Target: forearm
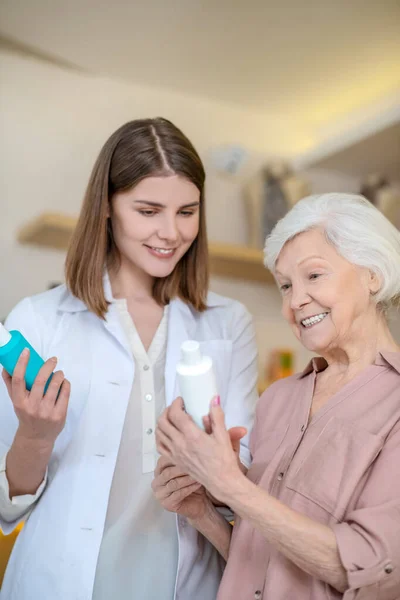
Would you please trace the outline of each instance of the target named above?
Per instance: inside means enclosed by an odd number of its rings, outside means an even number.
[[[226,493],[224,499],[236,514],[252,523],[255,529],[262,533],[271,544],[300,568],[314,577],[327,583],[340,592],[344,592],[348,587],[347,574],[341,562],[334,533],[330,527],[321,524],[291,509],[248,480],[243,477],[238,481],[234,483],[232,489]]]
[[[232,531],[232,527],[218,511],[210,504],[202,518],[195,520],[189,520],[189,523],[199,531],[203,535],[204,535],[217,550],[223,558],[227,561],[228,557]]]
[[[9,486],[9,492],[10,498],[17,496],[28,494],[34,494],[42,482],[45,476],[47,467],[54,446],[46,442],[40,442],[36,440],[30,440],[23,437],[17,432],[12,445],[7,455],[6,466],[6,473]]]

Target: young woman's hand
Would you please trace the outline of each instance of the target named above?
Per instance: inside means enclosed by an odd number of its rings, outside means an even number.
[[[223,410],[215,401],[211,407],[210,412],[211,433],[207,433],[196,426],[191,417],[184,412],[182,398],[177,398],[164,412],[159,420],[156,433],[157,448],[160,454],[169,459],[171,463],[178,466],[194,480],[202,484],[215,499],[224,502],[229,488],[229,484],[238,478],[243,477],[243,473],[239,466],[237,454],[233,448],[229,433],[225,427]]]
[[[66,380],[62,371],[55,372],[45,394],[44,389],[48,379],[56,367],[57,359],[53,358],[46,361],[38,373],[30,392],[26,388],[24,377],[29,358],[29,350],[25,349],[21,354],[16,366],[12,378],[4,369],[2,375],[19,422],[17,434],[19,438],[40,444],[52,446],[65,425],[67,411],[70,393],[70,383]]]
[[[194,521],[202,518],[204,515],[210,502],[206,495],[204,487],[200,484],[196,482],[168,459],[162,456],[158,461],[155,472],[155,476],[152,485],[152,489],[155,496],[166,510],[182,515]]]

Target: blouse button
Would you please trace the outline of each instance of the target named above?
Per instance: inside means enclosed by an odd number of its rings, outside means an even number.
[[[391,564],[387,564],[384,569],[385,573],[387,574],[391,574],[393,571],[393,566]]]
[[[152,396],[151,394],[147,394],[145,395],[145,399],[147,402],[151,402],[153,397]]]
[[[277,477],[277,478],[280,482],[283,478],[284,476],[284,473],[282,472],[280,472]]]
[[[149,370],[149,366],[148,365],[144,365],[143,368],[144,372],[145,371]]]
[[[148,428],[146,431],[146,432],[147,435],[151,435],[153,433],[153,429],[152,428]]]
[[[257,600],[261,599],[262,595],[262,592],[259,590],[257,590],[254,595],[255,600]]]
[[[301,432],[304,432],[305,428],[304,424],[301,428]]]

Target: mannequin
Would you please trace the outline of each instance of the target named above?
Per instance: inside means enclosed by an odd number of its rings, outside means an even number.
[[[248,245],[254,248],[263,249],[265,238],[279,219],[300,199],[310,194],[310,183],[293,173],[289,165],[282,161],[274,161],[256,173],[254,177],[248,181],[244,188],[244,200],[246,208],[248,223]]]
[[[396,227],[400,228],[400,188],[390,184],[383,176],[376,174],[372,174],[367,177],[361,188],[360,192],[382,212]]]

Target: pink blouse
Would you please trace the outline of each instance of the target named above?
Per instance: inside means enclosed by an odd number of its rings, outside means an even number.
[[[348,574],[349,588],[343,595],[322,581],[310,576],[281,554],[247,521],[237,518],[232,537],[229,558],[218,595],[218,600],[386,600],[400,600],[400,353],[381,353],[376,361],[334,395],[314,416],[307,426],[317,372],[327,367],[323,358],[314,358],[302,373],[275,383],[264,393],[259,402],[251,443],[253,462],[248,474],[249,479],[291,508],[331,527],[335,533],[341,560]]]

